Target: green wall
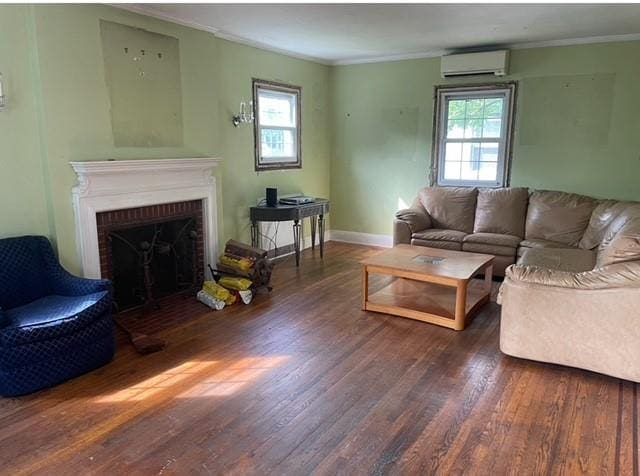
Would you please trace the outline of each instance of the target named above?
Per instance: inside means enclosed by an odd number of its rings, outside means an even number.
[[[103,5],[54,5],[16,6],[0,5],[0,71],[4,73],[8,107],[0,116],[0,236],[34,233],[49,235],[56,244],[63,262],[73,271],[79,271],[71,193],[75,180],[69,161],[88,160],[213,156],[224,158],[218,172],[220,208],[219,239],[249,239],[248,207],[264,194],[265,186],[277,186],[282,193],[300,192],[332,198],[331,229],[390,235],[393,212],[412,201],[418,189],[427,183],[431,157],[433,86],[440,84],[469,83],[468,79],[443,81],[439,75],[439,58],[358,65],[330,67],[230,42],[200,31]],[[519,82],[511,185],[566,190],[603,197],[639,200],[640,155],[640,41],[512,51],[510,79]],[[182,120],[176,147],[141,146],[137,136],[129,139],[135,146],[117,147],[113,134],[110,94],[127,86],[119,72],[104,67],[100,20],[132,26],[179,40],[179,81],[175,80]],[[302,85],[303,169],[255,173],[253,166],[253,127],[233,127],[230,119],[242,99],[249,100],[252,77]]]
[[[223,148],[222,183],[224,191],[224,206],[222,212],[225,229],[224,239],[239,238],[249,242],[249,205],[255,204],[258,199],[264,196],[265,187],[277,186],[280,194],[299,192],[320,197],[328,197],[330,192],[330,164],[331,156],[329,100],[329,68],[315,63],[298,60],[223,40],[218,40],[219,62],[222,66],[219,76],[221,130],[221,143]],[[253,127],[245,125],[235,128],[230,117],[238,112],[241,99],[250,100],[253,77],[268,80],[275,80],[302,86],[302,169],[297,170],[254,172],[254,150]]]
[[[0,233],[5,236],[25,234],[51,234],[46,198],[43,161],[41,155],[37,100],[38,83],[33,72],[32,56],[29,52],[33,50],[33,39],[30,32],[29,16],[26,7],[10,6],[2,6],[0,12],[0,71],[4,76],[4,90],[7,97],[7,107],[0,115]],[[16,47],[23,44],[23,48]]]
[[[207,33],[107,6],[93,5],[39,5],[35,6],[0,6],[0,70],[6,75],[10,107],[0,114],[0,159],[2,166],[0,181],[0,237],[37,232],[50,236],[56,243],[62,262],[73,271],[79,271],[71,193],[76,178],[69,161],[148,158],[213,156],[223,158],[223,165],[218,173],[220,207],[223,211],[219,224],[219,239],[238,238],[248,240],[248,207],[264,194],[264,187],[274,185],[284,192],[302,190],[306,193],[329,196],[330,139],[328,107],[329,71],[325,66],[227,42]],[[112,71],[106,74],[101,41],[100,20],[123,24],[177,38],[179,42],[181,95],[183,145],[174,147],[116,147],[111,124],[110,90],[129,87]],[[250,99],[252,77],[284,80],[303,87],[303,124],[308,124],[303,133],[303,171],[254,173],[252,127],[245,125],[236,129],[231,124],[231,114],[236,112],[241,98]]]
[[[76,180],[69,161],[171,157],[188,157],[223,154],[219,146],[216,84],[217,52],[215,38],[207,33],[137,15],[111,7],[91,5],[45,5],[31,7],[34,21],[38,72],[42,87],[43,138],[49,172],[50,196],[54,227],[53,234],[56,240],[61,260],[74,271],[79,270],[71,192]],[[184,124],[184,145],[180,147],[115,147],[110,115],[110,105],[100,38],[100,19],[152,30],[178,38],[181,45],[182,101]]]
[[[640,41],[564,47],[516,50],[511,52],[511,75],[505,78],[519,82],[514,139],[511,185],[562,190],[609,198],[640,200],[640,80]],[[391,234],[392,214],[403,204],[410,204],[419,188],[427,184],[431,158],[432,139],[433,89],[435,85],[475,82],[467,79],[441,80],[439,58],[343,66],[332,68],[333,132],[334,148],[331,167],[331,198],[335,205],[332,212],[332,229],[382,234]],[[474,80],[487,83],[487,77]]]

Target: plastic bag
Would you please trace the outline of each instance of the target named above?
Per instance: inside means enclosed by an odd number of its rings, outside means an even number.
[[[240,257],[235,257],[225,254],[220,257],[220,262],[224,265],[241,272],[246,273],[251,269],[254,264],[254,261],[248,258]]]
[[[237,300],[237,295],[234,293],[230,293],[229,297],[225,300],[225,304],[228,306],[234,304]]]
[[[197,299],[204,304],[216,310],[222,310],[225,306],[225,302],[215,298],[211,296],[207,293],[202,290],[197,293]]]
[[[252,300],[253,295],[252,291],[248,290],[242,290],[237,292],[240,296],[244,304],[249,304]]]
[[[224,287],[213,281],[205,281],[203,284],[203,291],[212,297],[221,301],[227,301],[231,295],[228,289]]]
[[[244,278],[232,277],[224,277],[219,280],[219,284],[223,286],[228,289],[231,289],[239,291],[243,291],[248,289],[253,283],[249,280]]]

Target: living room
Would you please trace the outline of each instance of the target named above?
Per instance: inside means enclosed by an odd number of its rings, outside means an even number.
[[[7,474],[187,474],[575,474],[639,474],[638,397],[640,338],[635,321],[640,303],[640,114],[640,4],[213,4],[0,4],[0,351],[0,452]]]

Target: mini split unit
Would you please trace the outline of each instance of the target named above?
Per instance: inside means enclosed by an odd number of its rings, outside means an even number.
[[[508,73],[509,50],[492,51],[450,55],[441,57],[441,74],[443,78],[477,75],[488,75],[503,76]]]

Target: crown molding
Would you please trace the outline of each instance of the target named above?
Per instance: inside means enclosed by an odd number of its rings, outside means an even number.
[[[617,42],[640,41],[640,33],[629,34],[600,36],[566,39],[516,43],[500,45],[500,49],[508,49],[512,50],[568,46]],[[438,57],[451,53],[455,50],[451,50],[436,50],[423,52],[383,56],[377,56],[366,58],[359,58],[339,60],[328,63],[333,66],[362,64],[397,61],[416,59],[422,59]]]
[[[142,15],[148,16],[187,27],[211,33],[215,35],[219,32],[219,29],[196,22],[188,21],[160,12],[153,8],[148,6],[137,4],[115,3],[107,4],[115,8],[121,9]]]
[[[632,34],[611,35],[603,36],[598,36],[578,38],[569,39],[553,40],[517,43],[506,46],[510,49],[526,49],[552,47],[580,45],[617,42],[640,41],[640,33],[636,33]]]
[[[331,65],[330,61],[315,57],[298,53],[268,45],[264,43],[248,39],[225,32],[219,29],[196,22],[188,21],[166,14],[148,6],[143,5],[123,4],[109,4],[110,6],[143,15],[155,18],[195,29],[208,32],[219,38],[236,43],[275,53],[280,54],[298,59],[309,61],[325,65]]]
[[[432,51],[422,52],[401,54],[376,56],[361,58],[348,59],[331,61],[329,65],[334,66],[351,65],[364,64],[399,61],[408,60],[433,58],[442,56],[450,53],[452,51],[444,50],[434,50]]]
[[[325,65],[332,65],[333,62],[323,59],[294,52],[264,44],[264,43],[246,39],[238,36],[221,31],[218,31],[215,36],[222,39],[236,43],[252,47],[271,52],[280,54],[298,59],[309,61]]]
[[[341,66],[433,58],[452,53],[453,49],[445,50],[441,49],[419,52],[344,59],[338,60],[329,60],[303,54],[280,48],[225,32],[219,29],[196,22],[186,21],[159,11],[150,6],[138,4],[109,4],[113,7],[156,18],[211,33],[217,37],[225,40],[303,60],[330,66]],[[512,50],[555,47],[617,42],[640,41],[640,33],[599,36],[565,39],[524,42],[500,45],[501,48]]]

